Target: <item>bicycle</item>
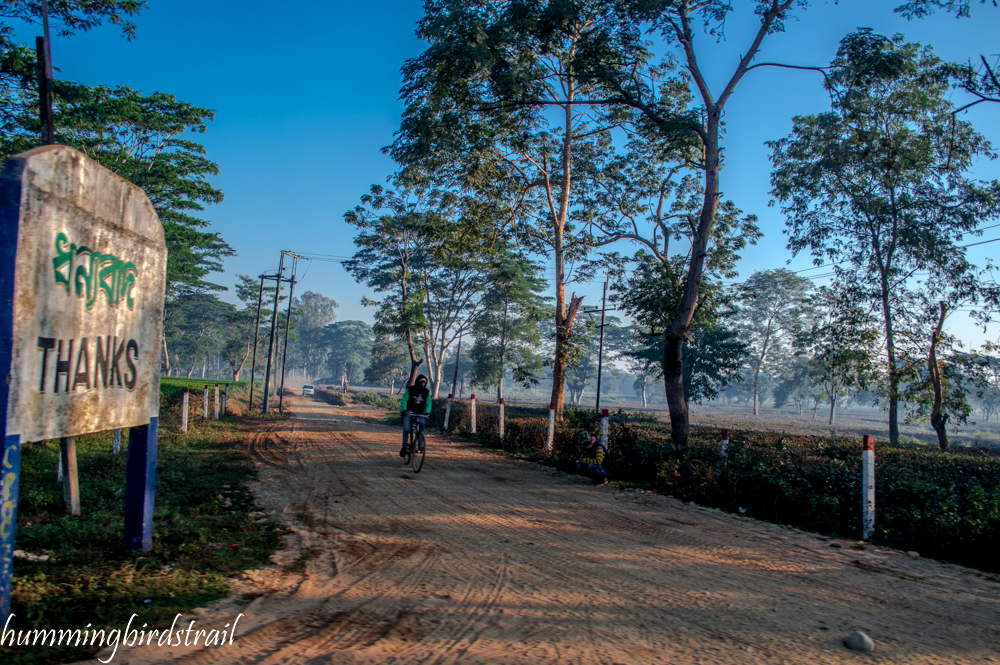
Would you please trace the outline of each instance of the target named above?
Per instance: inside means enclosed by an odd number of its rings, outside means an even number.
[[[422,468],[426,452],[424,430],[425,423],[416,422],[411,421],[411,431],[406,454],[404,457],[404,464],[411,464],[415,473],[419,473]],[[417,418],[425,421],[429,416],[425,414],[420,414],[410,413],[411,418]]]

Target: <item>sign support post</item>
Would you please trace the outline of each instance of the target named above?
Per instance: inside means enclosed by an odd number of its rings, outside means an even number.
[[[77,517],[80,513],[80,501],[77,460],[75,442],[75,436],[60,438],[60,450],[62,465],[65,470],[62,478],[64,503],[69,514]]]
[[[140,552],[145,553],[150,551],[152,544],[152,524],[157,453],[157,418],[151,418],[149,424],[130,428],[126,474],[124,527],[124,546],[126,553]]]
[[[862,522],[862,541],[869,542],[873,538],[875,529],[875,469],[874,446],[874,436],[870,435],[863,435],[862,469],[863,513]]]

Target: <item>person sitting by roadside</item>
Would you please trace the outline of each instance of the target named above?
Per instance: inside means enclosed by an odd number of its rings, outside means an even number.
[[[608,483],[608,471],[604,465],[607,451],[604,445],[586,431],[582,431],[578,436],[578,444],[583,450],[577,462],[577,468],[581,473],[585,473],[591,477],[596,485],[600,486]]]

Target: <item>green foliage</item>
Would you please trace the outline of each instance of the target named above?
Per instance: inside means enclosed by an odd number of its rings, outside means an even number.
[[[365,373],[372,361],[374,334],[371,326],[364,321],[353,321],[336,322],[327,326],[324,332],[323,342],[328,350],[326,366],[333,375],[333,378],[346,377],[350,383],[357,383],[363,380]]]
[[[223,352],[229,330],[230,319],[238,317],[239,313],[233,305],[219,300],[214,294],[200,293],[193,293],[180,296],[167,304],[165,308],[164,325],[164,337],[169,351],[172,355],[171,364],[174,370],[179,372],[184,371],[190,377],[198,364],[206,362],[208,357]]]
[[[370,365],[364,369],[364,379],[366,383],[387,386],[404,381],[410,368],[410,361],[404,345],[396,339],[389,335],[378,335],[371,348],[371,360]]]
[[[373,391],[359,391],[350,393],[354,402],[368,405],[394,412],[399,411],[399,400],[390,395],[385,394]]]
[[[209,222],[195,215],[210,205],[221,202],[224,194],[209,183],[208,178],[218,175],[218,166],[207,158],[204,146],[190,138],[191,133],[204,133],[215,112],[176,99],[172,94],[158,92],[145,94],[124,86],[90,86],[58,80],[53,82],[54,123],[57,143],[75,148],[145,191],[162,223],[168,252],[166,293],[169,299],[182,293],[225,289],[204,279],[210,273],[222,270],[221,260],[236,253],[218,234],[207,230]],[[37,88],[34,51],[5,41],[0,30],[0,157],[5,158],[37,146],[39,131]],[[105,12],[108,17],[120,16],[124,5],[137,10],[144,2],[94,1],[55,3],[68,17],[74,12]],[[85,17],[73,24],[80,29],[88,29]]]
[[[105,21],[120,28],[123,36],[131,40],[135,35],[135,25],[130,19],[148,6],[146,0],[49,0],[48,5],[49,21],[55,28],[55,34],[65,37],[71,36],[77,31],[85,32],[102,25]],[[30,0],[5,0],[0,11],[0,18],[17,20],[41,26],[42,22],[40,3]]]
[[[724,294],[721,283],[705,280],[701,292],[701,304],[696,312],[690,333],[685,342],[684,388],[687,401],[716,398],[719,388],[724,388],[738,379],[741,365],[748,352],[748,345],[725,325],[732,314],[728,297]],[[647,361],[651,371],[654,360],[662,363],[664,356],[663,335],[645,334],[642,329],[655,333],[657,327],[661,330],[670,325],[683,296],[686,258],[677,255],[666,263],[644,252],[637,255],[639,262],[634,272],[622,281],[613,284],[613,298],[635,320],[637,340],[643,345],[627,354],[639,362]],[[662,364],[654,375],[662,376]]]
[[[501,396],[505,375],[510,372],[514,382],[527,388],[538,383],[538,377],[542,372],[542,360],[536,351],[541,344],[540,324],[546,315],[545,300],[541,294],[546,287],[545,282],[537,276],[540,266],[527,259],[507,253],[499,256],[488,282],[486,295],[482,299],[481,310],[473,324],[474,346],[470,354],[473,362],[473,385],[486,388],[496,385]]]
[[[919,308],[913,308],[914,274],[922,270],[931,274],[926,287],[950,302],[982,303],[996,309],[1000,295],[992,280],[982,280],[968,260],[962,242],[966,235],[981,235],[980,227],[1000,214],[1000,182],[977,182],[967,177],[977,158],[995,156],[988,141],[965,121],[955,119],[948,95],[948,79],[932,49],[876,35],[866,28],[844,38],[826,80],[832,106],[828,113],[795,117],[791,136],[768,144],[773,150],[772,193],[786,217],[790,249],[795,253],[809,251],[817,264],[832,263],[838,282],[854,302],[881,309],[886,356],[885,384],[881,391],[889,406],[890,438],[898,437],[897,413],[903,369],[897,347],[919,324]],[[977,312],[981,320],[988,318],[988,311]]]

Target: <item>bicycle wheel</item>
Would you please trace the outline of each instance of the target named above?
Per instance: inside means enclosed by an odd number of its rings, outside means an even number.
[[[411,433],[409,442],[407,446],[407,452],[403,457],[403,461],[404,465],[410,465],[413,448],[413,438]]]
[[[418,432],[413,445],[412,456],[412,467],[415,473],[419,473],[423,465],[425,454],[425,438],[423,432]]]

